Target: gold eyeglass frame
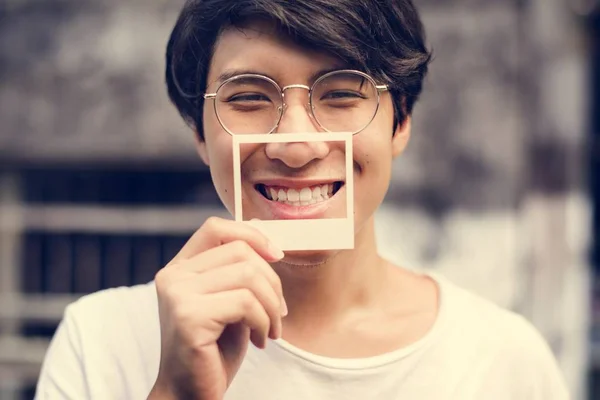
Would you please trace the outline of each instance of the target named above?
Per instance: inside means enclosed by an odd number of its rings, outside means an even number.
[[[281,106],[278,107],[279,116],[271,130],[264,134],[271,134],[277,129],[281,121],[287,106],[285,102],[285,90],[293,88],[308,90],[309,103],[307,105],[310,111],[309,116],[316,121],[319,126],[327,132],[332,132],[323,126],[314,113],[315,108],[312,102],[313,88],[323,80],[333,75],[347,73],[357,74],[368,80],[376,90],[377,94],[377,103],[373,115],[367,124],[351,134],[355,135],[367,128],[376,116],[380,105],[380,92],[389,91],[389,85],[378,85],[372,77],[361,71],[349,69],[342,69],[329,72],[319,77],[310,87],[302,84],[296,84],[288,85],[282,88],[272,79],[266,76],[258,74],[242,74],[234,76],[221,83],[214,93],[207,93],[203,94],[203,98],[207,100],[211,99],[216,100],[218,92],[223,86],[232,81],[249,77],[260,78],[272,83],[279,92],[281,97]],[[214,111],[220,124],[227,133],[231,135],[241,135],[232,132],[225,126],[217,110],[217,102],[213,100]]]

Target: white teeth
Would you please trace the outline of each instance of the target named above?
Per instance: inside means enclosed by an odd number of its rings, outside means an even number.
[[[278,193],[278,201],[287,201],[287,193],[282,189],[280,189]]]
[[[282,188],[277,189],[275,188],[267,187],[267,197],[271,200],[281,202],[295,206],[304,206],[328,200],[333,194],[333,184],[323,184],[318,186],[302,188],[301,190],[291,188],[286,190]]]
[[[300,192],[300,201],[303,202],[308,202],[311,200],[312,196],[312,192],[310,188],[302,188]]]
[[[322,197],[326,200],[329,199],[329,194],[331,193],[329,189],[329,185],[326,184],[321,186],[321,193]]]
[[[300,198],[299,192],[297,190],[293,189],[288,189],[287,196],[287,201],[292,202],[298,202]]]
[[[312,191],[312,195],[313,199],[320,199],[321,197],[321,188],[320,186],[316,186]]]

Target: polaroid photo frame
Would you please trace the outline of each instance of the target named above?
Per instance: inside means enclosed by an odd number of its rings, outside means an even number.
[[[283,251],[350,249],[354,248],[354,206],[352,133],[334,133],[318,134],[314,133],[285,133],[236,135],[232,136],[233,144],[234,195],[235,201],[234,217],[236,221],[250,224],[260,230]],[[279,220],[257,220],[243,221],[240,149],[242,144],[291,143],[300,142],[345,142],[345,167],[346,218]]]

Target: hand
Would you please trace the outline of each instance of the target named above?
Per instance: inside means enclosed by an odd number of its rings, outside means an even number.
[[[280,280],[267,261],[274,262],[283,258],[283,252],[274,248],[263,234],[249,225],[211,217],[189,240],[171,262],[157,273],[155,281],[158,299],[161,334],[161,357],[158,377],[149,399],[188,399],[221,400],[239,368],[246,353],[249,341],[259,348],[265,348],[267,338],[275,339],[281,337],[282,327],[281,319],[287,312]]]

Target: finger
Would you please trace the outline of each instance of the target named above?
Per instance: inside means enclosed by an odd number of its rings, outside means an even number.
[[[269,337],[276,339],[281,336],[282,328],[282,324],[281,320],[282,314],[281,296],[274,289],[261,270],[247,261],[244,261],[212,269],[200,275],[188,276],[185,282],[182,282],[178,287],[177,291],[191,291],[198,294],[206,295],[240,289],[249,289],[258,300],[267,313],[271,322],[270,325]]]
[[[242,323],[250,328],[252,332],[251,335],[252,342],[259,348],[264,348],[270,329],[270,319],[265,309],[259,301],[249,289],[237,289],[229,291],[211,294],[203,297],[201,307],[210,313],[210,318],[216,321],[224,327],[229,324]]]
[[[223,219],[215,217],[211,217],[195,232],[174,258],[173,261],[177,261],[190,258],[209,249],[234,241],[241,240],[246,242],[259,254],[266,259],[273,261],[280,260],[284,256],[282,251],[269,241],[267,237],[257,229],[247,224]]]
[[[283,302],[283,292],[280,278],[269,264],[254,251],[246,242],[240,241],[235,241],[206,251],[178,264],[178,269],[198,273],[203,273],[220,266],[235,264],[241,262],[247,262],[256,267],[265,277]]]

